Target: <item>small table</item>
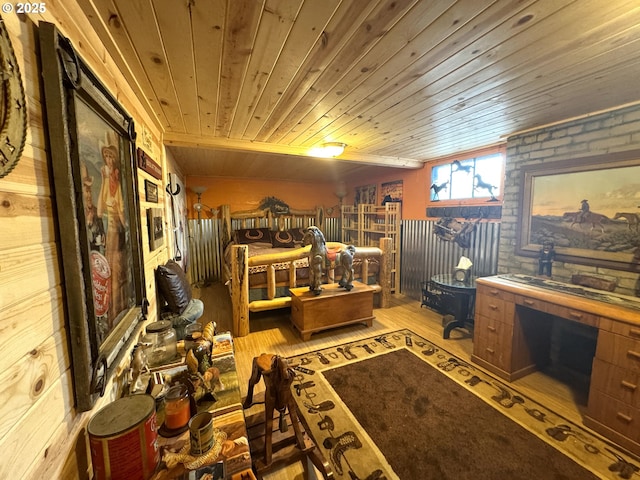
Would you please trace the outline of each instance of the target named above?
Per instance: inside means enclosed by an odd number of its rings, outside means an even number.
[[[448,339],[451,331],[455,328],[464,328],[469,324],[473,322],[476,288],[476,278],[472,276],[467,282],[456,281],[451,273],[434,275],[431,279],[436,288],[442,291],[442,295],[440,301],[440,313],[446,314],[443,320],[452,315],[454,319],[449,321],[444,325],[443,338]]]

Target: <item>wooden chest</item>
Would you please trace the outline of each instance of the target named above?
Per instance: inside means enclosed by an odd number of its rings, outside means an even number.
[[[322,291],[320,295],[316,295],[306,287],[302,287],[290,289],[291,301],[291,318],[293,325],[299,332],[303,340],[308,340],[312,333],[335,327],[356,323],[364,323],[371,327],[374,318],[373,313],[373,297],[374,289],[360,282],[354,282],[354,287],[351,291],[347,291],[336,283],[322,285]]]

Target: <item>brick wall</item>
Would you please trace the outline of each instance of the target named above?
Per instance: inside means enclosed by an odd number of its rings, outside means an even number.
[[[533,274],[537,273],[538,264],[537,259],[515,255],[519,220],[518,215],[522,168],[527,166],[623,151],[640,149],[640,105],[636,105],[536,130],[509,137],[507,141],[507,152],[506,171],[498,269],[499,273],[518,273]],[[617,278],[619,285],[617,293],[640,296],[640,279],[637,273],[555,261],[553,267],[553,278],[562,281],[569,281],[572,274],[581,273],[594,274]]]

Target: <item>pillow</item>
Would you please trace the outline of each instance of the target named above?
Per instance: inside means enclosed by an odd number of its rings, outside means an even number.
[[[295,243],[300,244],[302,243],[304,235],[304,232],[305,228],[293,228],[288,230],[288,231],[292,236]]]
[[[294,240],[294,238],[290,231],[271,231],[272,247],[277,248],[296,248],[297,246]]]
[[[241,244],[248,244],[261,242],[266,243],[271,243],[271,233],[269,228],[255,228],[251,229],[239,229],[234,232],[235,238],[236,243]]]
[[[166,302],[171,312],[181,314],[187,307],[192,297],[191,287],[184,272],[178,263],[170,259],[165,265],[158,266],[156,270],[156,281],[160,294]]]

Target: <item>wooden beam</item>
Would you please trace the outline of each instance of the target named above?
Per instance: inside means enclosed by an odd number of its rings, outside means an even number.
[[[308,157],[313,156],[309,154],[310,149],[306,147],[297,147],[291,146],[222,138],[209,138],[197,135],[165,132],[163,142],[166,146],[176,146],[198,148],[213,148],[227,150],[258,152]],[[334,160],[356,162],[361,164],[380,165],[390,167],[413,169],[423,168],[424,163],[418,160],[406,158],[389,156],[382,156],[349,152],[348,146],[346,151]]]

